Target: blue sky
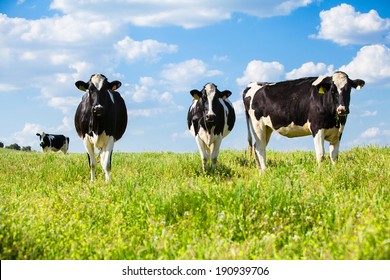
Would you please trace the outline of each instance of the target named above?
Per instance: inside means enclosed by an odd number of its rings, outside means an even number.
[[[115,144],[114,150],[130,152],[156,151],[195,152],[198,147],[186,128],[186,115],[191,102],[190,89],[201,89],[206,82],[214,82],[220,90],[228,89],[234,92],[230,98],[235,107],[237,118],[235,128],[223,141],[221,149],[246,149],[246,128],[241,96],[242,91],[250,81],[275,81],[328,74],[341,69],[353,79],[365,79],[366,85],[359,91],[353,91],[349,115],[340,148],[346,150],[358,145],[376,144],[384,146],[390,144],[390,5],[388,0],[377,1],[255,0],[195,0],[120,0],[51,0],[0,0],[0,95],[1,99],[0,120],[0,141],[7,145],[14,143],[40,150],[37,132],[63,134],[70,137],[70,152],[84,152],[83,146],[75,131],[73,117],[82,94],[73,84],[78,80],[87,81],[91,74],[101,72],[111,80],[121,80],[122,86],[119,90],[126,102],[129,120],[125,136]],[[273,133],[268,148],[276,150],[315,150],[311,136],[288,139]]]

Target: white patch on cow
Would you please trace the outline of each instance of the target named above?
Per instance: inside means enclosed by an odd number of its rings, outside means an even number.
[[[314,86],[316,86],[320,84],[323,80],[323,79],[327,77],[328,76],[322,75],[318,77],[312,84]]]
[[[342,90],[342,89],[348,82],[348,77],[345,73],[341,72],[335,72],[332,79],[338,90],[339,94],[341,94]]]
[[[210,131],[205,130],[203,127],[200,127],[197,137],[198,137],[208,146],[210,146],[213,142],[214,144],[215,139],[219,138],[221,136],[219,135],[215,135],[214,132],[215,127],[212,127]]]
[[[100,159],[102,167],[105,173],[106,182],[110,182],[110,159],[114,146],[115,140],[113,136],[108,136],[103,130],[103,133],[99,135],[93,133],[92,137],[86,134],[84,140],[84,145],[89,155],[90,160],[91,160],[90,164],[91,172],[91,183],[95,177],[95,168],[97,163],[94,152],[94,148],[100,149]]]
[[[194,99],[190,107],[190,111],[191,111],[195,108],[198,101],[199,100]]]
[[[216,135],[215,136],[213,132],[209,133],[201,127],[198,134],[195,138],[199,151],[200,155],[202,159],[202,165],[203,171],[205,171],[209,161],[211,158],[212,164],[212,170],[215,170],[219,153],[220,146],[222,142],[223,136],[220,134]]]
[[[115,141],[113,136],[110,136],[104,148],[101,150],[100,157],[102,167],[105,173],[105,177],[107,183],[108,182],[110,181],[111,157]]]
[[[302,126],[293,124],[295,123],[293,122],[286,127],[282,127],[274,131],[276,131],[282,135],[290,138],[297,137],[306,136],[311,135],[311,132],[309,122],[307,122]]]
[[[98,90],[100,90],[102,88],[104,80],[105,80],[105,77],[100,74],[96,74],[91,77],[91,81]]]
[[[99,135],[96,135],[93,131],[93,135],[91,136],[90,137],[87,133],[85,136],[95,147],[95,148],[100,149],[98,150],[105,148],[107,144],[109,141],[109,139],[111,136],[106,135],[106,133],[104,130],[103,133]]]
[[[251,83],[247,85],[249,86],[246,87],[250,88],[246,94],[246,97],[250,96],[253,101],[253,97],[256,92],[263,87],[264,87],[265,84],[261,84],[254,82]],[[269,85],[274,85],[272,84],[266,84]]]
[[[113,92],[110,90],[108,90],[109,95],[111,100],[113,104],[115,104],[114,99]]]
[[[327,129],[324,129],[324,139],[331,143],[335,143],[339,142],[340,136],[342,134],[344,127],[344,125],[340,125],[340,127],[339,128],[335,127]]]
[[[209,83],[204,87],[206,92],[209,108],[208,115],[215,115],[215,113],[213,111],[212,102],[214,98],[216,93],[216,89],[215,85]]]
[[[325,151],[324,147],[325,131],[324,129],[320,129],[314,137],[314,143],[316,155],[317,162],[319,163],[324,159]]]

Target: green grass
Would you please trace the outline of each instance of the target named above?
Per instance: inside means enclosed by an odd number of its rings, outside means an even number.
[[[389,193],[390,163],[390,148],[370,146],[357,148],[340,153],[339,163],[333,167],[328,159],[319,168],[316,163],[314,152],[268,152],[268,170],[260,176],[253,160],[249,160],[244,151],[221,151],[216,173],[202,173],[200,155],[193,153],[182,154],[170,153],[113,153],[112,182],[106,185],[100,165],[97,171],[97,179],[92,186],[89,182],[89,174],[86,154],[50,154],[19,152],[0,148],[0,259],[390,259],[390,197]]]

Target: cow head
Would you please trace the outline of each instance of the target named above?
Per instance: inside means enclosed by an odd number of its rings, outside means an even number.
[[[36,135],[40,137],[40,147],[44,148],[50,146],[51,135],[49,133],[49,135],[44,132],[40,133],[36,133]]]
[[[43,131],[42,133],[35,133],[37,134],[35,135],[40,137],[40,146],[43,148],[45,145],[44,140],[46,135]]]
[[[334,102],[338,116],[345,116],[350,113],[349,108],[350,100],[351,88],[354,88],[358,90],[364,86],[365,82],[361,79],[351,80],[346,73],[340,71],[336,71],[331,77],[326,77],[322,76],[317,79],[312,85],[316,87],[319,94],[327,94],[331,97]]]
[[[93,116],[98,117],[104,115],[105,109],[104,107],[105,101],[110,95],[110,91],[114,91],[121,86],[121,82],[117,81],[109,82],[105,76],[101,74],[93,74],[88,82],[78,81],[75,84],[78,89],[87,93],[86,98],[88,98],[91,108]]]
[[[219,99],[225,99],[229,97],[232,93],[228,90],[220,91],[218,90],[216,85],[211,83],[207,83],[201,91],[194,89],[190,91],[190,92],[194,99],[198,100],[199,106],[203,114],[204,120],[207,124],[211,126],[215,123],[216,119],[216,113],[214,107],[220,102]]]

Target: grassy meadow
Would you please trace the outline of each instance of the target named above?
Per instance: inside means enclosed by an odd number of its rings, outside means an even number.
[[[314,152],[268,152],[268,170],[260,175],[253,160],[249,160],[245,151],[221,151],[216,172],[204,174],[201,170],[201,161],[198,153],[113,153],[112,182],[106,185],[100,164],[97,169],[97,180],[90,185],[86,154],[48,154],[0,149],[0,259],[317,259],[390,259],[390,147],[367,146],[356,148],[340,153],[338,165],[332,166],[328,158],[320,167],[316,164]]]

